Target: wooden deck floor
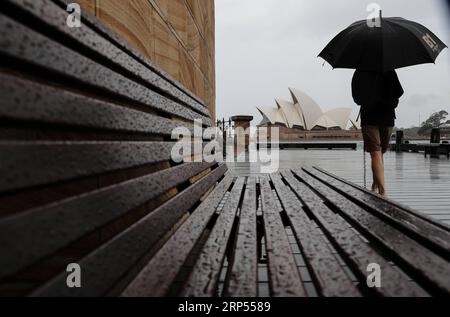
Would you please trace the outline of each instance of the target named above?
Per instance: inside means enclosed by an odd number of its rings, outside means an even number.
[[[389,198],[403,204],[450,225],[450,160],[443,157],[436,159],[424,158],[423,154],[388,152],[386,156],[386,181]],[[302,167],[317,166],[359,185],[364,185],[363,158],[363,151],[335,150],[331,151],[325,150],[285,150],[280,152],[279,165],[281,170]],[[260,171],[260,163],[230,163],[228,168],[237,176],[257,175]],[[367,186],[371,185],[370,159],[367,154]]]

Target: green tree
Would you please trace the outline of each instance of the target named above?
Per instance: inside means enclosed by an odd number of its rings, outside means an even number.
[[[429,119],[422,123],[421,127],[418,132],[419,135],[426,135],[430,134],[431,130],[434,128],[438,128],[441,124],[445,122],[446,119],[449,114],[447,111],[443,110],[442,111],[436,112],[431,115]]]

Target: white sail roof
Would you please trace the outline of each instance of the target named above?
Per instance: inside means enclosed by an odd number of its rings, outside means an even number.
[[[267,107],[261,107],[257,108],[264,118],[260,125],[276,124],[285,126],[291,128],[303,128],[306,130],[311,130],[317,127],[328,129],[337,128],[344,130],[346,130],[352,112],[352,108],[338,108],[324,113],[318,104],[309,96],[297,89],[289,88],[293,101],[291,102],[281,99],[276,99],[277,108]],[[358,123],[351,121],[354,126],[358,127]]]
[[[280,99],[276,99],[276,104],[277,102],[278,107],[282,112],[283,113],[287,123],[288,128],[305,128],[305,124],[301,113],[300,108],[295,107],[295,105],[291,102],[284,100]]]
[[[288,124],[282,111],[280,108],[264,107],[257,107],[258,111],[262,114],[263,118],[263,122],[261,122],[261,126],[262,125],[269,123],[274,124],[272,125],[279,124],[283,125],[287,127],[288,127]]]
[[[348,125],[350,116],[351,116],[352,110],[351,108],[339,108],[331,110],[325,113],[325,115],[332,119],[336,124],[336,126],[332,126],[328,128],[333,128],[338,127],[342,129],[342,130],[346,130],[346,129]]]
[[[316,124],[315,123],[319,120],[323,113],[319,105],[310,97],[301,91],[294,88],[289,88],[293,99],[294,103],[299,105],[304,119],[306,129],[309,130],[313,129]]]
[[[316,123],[313,128],[317,127],[321,127],[327,129],[337,127],[338,125],[333,119],[326,115],[322,115]]]

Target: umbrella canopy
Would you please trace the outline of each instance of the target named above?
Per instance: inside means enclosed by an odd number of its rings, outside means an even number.
[[[447,47],[437,36],[424,26],[418,23],[401,18],[382,18],[380,14],[380,18],[377,20],[379,26],[370,26],[367,20],[358,21],[353,24],[334,38],[321,53],[319,56],[326,60],[334,68],[338,68],[357,69],[365,71],[384,72],[415,65],[430,63],[434,63],[443,49]]]

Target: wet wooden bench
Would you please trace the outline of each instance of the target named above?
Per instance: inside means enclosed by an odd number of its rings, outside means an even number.
[[[0,185],[0,295],[65,296],[408,296],[450,295],[450,229],[445,226],[318,169],[293,170],[262,177],[236,178],[227,173],[226,165],[215,163],[197,163],[177,164],[171,161],[171,129],[189,124],[193,119],[202,118],[206,126],[210,125],[209,113],[200,101],[154,65],[90,17],[84,17],[82,29],[67,29],[64,2],[57,0],[4,0],[0,9],[0,92],[1,98]],[[81,288],[68,288],[66,267],[73,262],[81,266]],[[381,268],[381,288],[370,288],[366,282],[369,266],[374,264]]]
[[[177,163],[172,160],[172,150],[176,140],[172,140],[172,131],[179,126],[193,130],[193,120],[201,119],[205,127],[211,126],[210,114],[203,102],[93,18],[83,13],[82,28],[69,28],[66,23],[68,14],[66,1],[53,0],[5,0],[0,7],[0,211],[0,295],[27,295],[86,296],[117,295],[145,262],[194,211],[212,212],[230,179],[225,179],[206,203],[201,203],[223,178],[227,170],[223,163]],[[75,290],[66,287],[67,266],[72,263],[80,264],[82,271],[82,288]]]
[[[146,265],[121,295],[127,296],[161,296],[169,294],[183,296],[233,296],[237,297],[268,296],[415,296],[450,295],[450,231],[448,227],[405,207],[384,199],[348,182],[319,169],[299,169],[266,176],[232,179],[226,178],[224,189],[229,187],[228,191],[217,190],[212,196],[215,203],[223,200],[213,217],[212,210],[195,213],[169,240]],[[370,288],[367,279],[374,264],[381,269],[381,288]],[[172,282],[178,279],[178,286],[174,290]],[[262,243],[266,260],[259,247]],[[185,268],[184,275],[178,275]],[[264,283],[268,289],[264,292]]]

